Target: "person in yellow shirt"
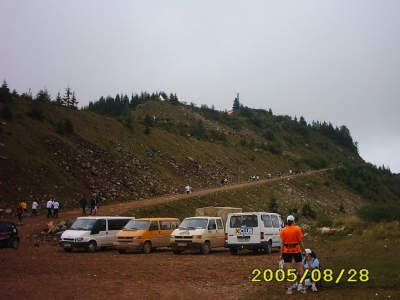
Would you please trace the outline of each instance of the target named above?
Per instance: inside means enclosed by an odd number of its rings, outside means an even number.
[[[302,256],[301,251],[305,252],[305,247],[302,240],[303,236],[304,236],[299,226],[295,226],[295,219],[293,215],[289,215],[287,218],[287,226],[283,228],[280,234],[281,241],[281,245],[280,250],[281,257],[284,261],[284,265],[285,273],[288,274],[288,270],[291,266],[292,261],[294,260],[296,264],[296,268],[298,271],[297,277],[302,278],[303,272]],[[286,290],[286,294],[292,294],[292,284],[288,280]],[[306,293],[306,287],[303,281],[303,286],[301,290],[302,293]]]
[[[21,201],[21,205],[23,209],[24,214],[25,213],[27,213],[27,204],[24,200],[22,203]]]

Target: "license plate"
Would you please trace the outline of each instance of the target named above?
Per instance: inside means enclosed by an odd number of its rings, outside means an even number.
[[[178,246],[185,247],[187,246],[187,243],[178,243]]]
[[[241,242],[249,242],[250,240],[250,238],[246,237],[243,238],[239,237],[238,236],[238,241]]]
[[[71,244],[67,243],[66,244],[65,242],[64,247],[71,247]]]

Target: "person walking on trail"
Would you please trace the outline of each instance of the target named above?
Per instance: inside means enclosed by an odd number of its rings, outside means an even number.
[[[22,218],[24,211],[23,206],[22,208],[21,202],[18,202],[18,203],[17,207],[16,212],[18,219],[19,220],[18,225],[23,225]]]
[[[86,208],[88,203],[87,202],[87,201],[84,196],[83,197],[80,201],[79,203],[81,208],[82,208],[82,216],[85,215],[86,215]]]
[[[191,188],[188,184],[185,188],[186,193],[189,194],[191,193]]]
[[[32,204],[32,212],[34,216],[38,216],[37,215],[38,204],[35,199]]]
[[[27,204],[24,200],[22,203],[21,201],[21,205],[23,209],[23,213],[25,213],[26,215],[27,211]]]
[[[95,196],[91,199],[90,204],[91,207],[89,215],[93,214],[92,213],[93,210],[95,215],[96,215],[97,209],[97,197]]]
[[[55,198],[53,204],[54,215],[53,213],[53,218],[58,218],[59,208],[59,203]]]
[[[53,199],[52,197],[47,201],[46,205],[47,211],[47,218],[51,218],[52,216],[53,203]]]
[[[288,274],[288,270],[290,269],[293,258],[294,259],[298,273],[297,274],[298,278],[302,278],[303,272],[302,256],[301,251],[305,252],[305,248],[302,239],[304,235],[303,234],[299,226],[295,226],[295,219],[293,215],[289,215],[287,218],[287,225],[282,230],[280,234],[281,242],[280,253],[281,259],[285,260],[284,261],[284,265],[285,273]],[[292,294],[292,283],[287,280],[286,294]],[[301,293],[307,293],[304,281],[302,284]]]

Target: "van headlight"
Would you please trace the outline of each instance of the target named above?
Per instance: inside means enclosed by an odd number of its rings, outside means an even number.
[[[83,237],[78,237],[80,238],[76,238],[75,241],[83,241]]]
[[[171,238],[175,238],[175,235],[171,235]]]
[[[192,238],[195,239],[201,239],[202,237],[202,235],[193,235]]]

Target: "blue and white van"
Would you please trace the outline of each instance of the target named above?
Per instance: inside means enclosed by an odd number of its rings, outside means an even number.
[[[272,252],[272,248],[279,248],[281,243],[280,234],[281,231],[284,226],[284,223],[280,215],[276,213],[264,212],[242,212],[240,213],[233,213],[229,214],[226,222],[225,247],[230,249],[231,254],[237,254],[238,250],[247,249],[251,250],[255,253],[261,250],[268,254]]]

